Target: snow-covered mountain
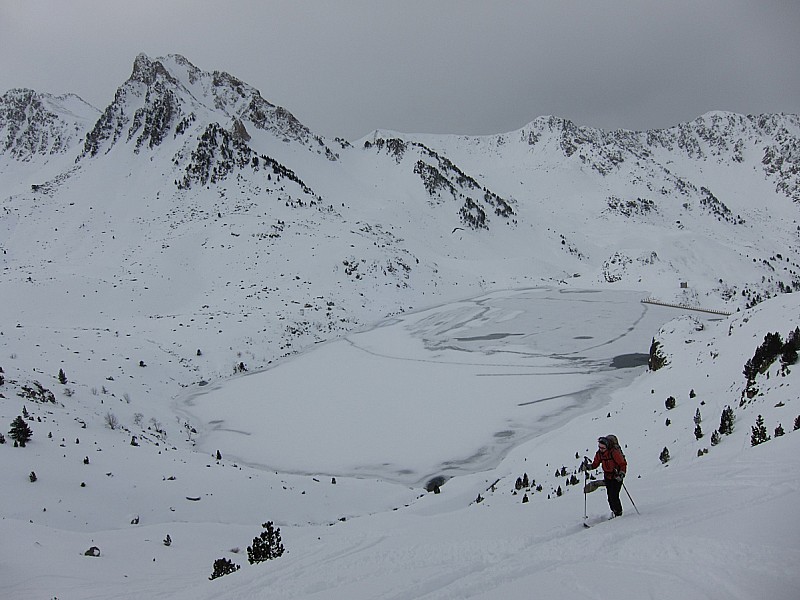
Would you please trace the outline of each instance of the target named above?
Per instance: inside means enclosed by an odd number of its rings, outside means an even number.
[[[791,368],[767,367],[753,384],[740,373],[767,333],[779,331],[785,341],[797,325],[796,291],[800,290],[800,119],[795,115],[743,115],[715,112],[665,130],[605,132],[542,116],[516,132],[490,136],[449,136],[378,131],[356,142],[320,137],[248,84],[227,73],[203,71],[178,54],[156,59],[138,55],[131,74],[102,112],[77,98],[13,89],[0,98],[0,305],[1,423],[9,424],[25,407],[35,435],[27,449],[0,446],[13,480],[1,505],[5,534],[50,561],[105,540],[116,556],[103,580],[102,597],[127,597],[122,584],[136,578],[134,595],[153,594],[175,568],[188,574],[159,593],[172,598],[188,585],[194,597],[217,595],[220,586],[198,583],[197,572],[211,571],[206,554],[220,554],[264,520],[275,520],[293,540],[293,557],[275,597],[340,597],[345,586],[315,578],[310,588],[290,585],[318,560],[346,567],[345,581],[374,581],[345,557],[406,526],[433,548],[414,566],[415,542],[384,546],[379,573],[402,554],[401,567],[423,577],[424,562],[447,556],[420,588],[400,578],[405,597],[489,597],[488,584],[522,591],[524,562],[502,553],[514,572],[505,577],[491,556],[506,544],[524,551],[541,542],[554,553],[567,510],[556,491],[587,443],[610,427],[623,434],[641,474],[644,500],[657,504],[662,480],[700,482],[730,461],[750,462],[748,425],[703,459],[707,442],[693,436],[695,408],[714,421],[725,405],[735,406],[740,423],[751,424],[758,413],[790,430],[795,414]],[[670,363],[661,371],[588,383],[583,393],[567,388],[586,373],[605,373],[607,356],[593,354],[617,342],[610,331],[590,332],[589,319],[639,335],[621,354],[646,354],[655,336]],[[35,571],[4,555],[25,573],[2,592],[89,597],[99,575],[81,557],[67,560],[54,588],[25,582]],[[550,524],[523,540],[501,529],[522,516],[513,480],[529,468],[545,492],[528,491]],[[260,456],[259,452],[302,454],[303,432],[331,447],[344,438],[366,454],[344,448],[312,463]],[[646,296],[665,303],[734,314],[725,320],[667,322],[672,314],[637,302]],[[569,301],[527,298],[511,309],[489,293],[540,287],[576,293]],[[459,551],[476,511],[491,545],[476,564]],[[674,527],[681,515],[667,512],[663,522],[625,527],[649,541],[628,546],[634,556]],[[426,383],[404,411],[372,399],[383,384],[398,392],[415,381]],[[536,375],[541,399],[514,396],[505,368]],[[398,380],[382,374],[377,357],[436,365],[432,373],[401,370]],[[395,320],[412,333],[375,342],[353,333]],[[393,465],[401,447],[421,430],[427,433],[414,468]],[[782,496],[720,488],[736,515],[742,501],[783,502]],[[485,406],[467,408],[460,428],[443,423],[473,401],[498,394],[508,405],[484,415]],[[562,416],[514,411],[552,398],[569,398]],[[788,464],[798,434],[788,434],[768,451],[778,465]],[[325,343],[342,337],[372,358],[337,362],[345,347]],[[597,312],[580,309],[583,290],[612,294]],[[664,396],[687,397],[690,389],[701,395],[678,406],[665,427]],[[420,485],[436,475],[447,479],[447,493],[426,495]],[[278,434],[260,438],[273,421],[294,437],[277,446]],[[184,541],[163,555],[161,540],[167,528]],[[125,544],[149,560],[131,574]],[[325,382],[295,398],[291,381]],[[536,360],[561,353],[579,370]],[[154,572],[143,536],[161,552]],[[722,526],[727,515],[707,511],[705,523]],[[666,471],[657,454],[668,445],[674,457]],[[473,574],[484,560],[492,564],[483,583]],[[213,444],[222,444],[222,459],[208,460]],[[376,597],[365,582],[353,597]],[[570,309],[562,314],[544,309],[552,301]],[[409,414],[443,421],[406,422]],[[336,477],[337,484],[320,493],[321,482]],[[66,579],[72,570],[83,574],[73,586]],[[579,553],[569,542],[563,548],[575,561]],[[535,306],[539,321],[521,318]],[[707,550],[716,548],[711,537],[699,541]],[[250,574],[243,587],[264,583]],[[532,422],[553,427],[544,435]],[[389,451],[378,461],[380,440]],[[452,548],[437,535],[454,536]]]

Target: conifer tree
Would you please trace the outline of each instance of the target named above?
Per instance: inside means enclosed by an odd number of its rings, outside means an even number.
[[[59,383],[63,385],[67,383],[67,378],[63,370],[64,369],[60,369],[58,375],[58,377]]]
[[[730,435],[733,430],[734,417],[733,410],[730,406],[727,406],[723,409],[720,421],[720,425],[718,430],[720,434]]]
[[[758,415],[755,426],[752,427],[751,440],[751,446],[755,446],[770,440],[771,439],[767,432],[762,415]]]
[[[714,430],[711,437],[711,445],[714,446],[718,445],[720,441],[720,436],[718,431]]]
[[[795,420],[793,430],[797,430],[800,429],[800,415],[798,415]]]
[[[658,370],[667,364],[667,360],[662,351],[661,350],[661,344],[653,338],[649,352],[648,367],[652,371],[656,371]]]
[[[25,447],[26,443],[31,439],[33,433],[21,415],[16,417],[12,423],[9,433],[10,437],[17,442],[20,447]]]
[[[664,448],[661,453],[660,452],[659,458],[663,465],[670,461],[670,455],[669,451],[667,447],[664,447]]]
[[[778,425],[775,429],[774,433],[774,437],[779,437],[784,435],[784,430],[782,426],[782,424],[778,424]]]
[[[265,530],[257,537],[253,539],[253,545],[247,547],[248,556],[248,560],[251,564],[277,558],[281,556],[285,550],[281,540],[280,528],[274,528],[272,520],[261,525]]]

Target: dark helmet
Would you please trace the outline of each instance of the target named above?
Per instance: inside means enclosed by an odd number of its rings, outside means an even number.
[[[611,446],[610,445],[609,441],[606,437],[602,436],[598,438],[598,444],[603,446],[607,448]]]

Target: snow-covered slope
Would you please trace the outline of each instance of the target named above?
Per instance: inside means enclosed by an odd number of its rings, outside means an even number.
[[[694,597],[751,597],[756,586],[773,585],[776,598],[796,587],[797,536],[781,528],[798,487],[780,477],[796,451],[794,374],[775,363],[748,386],[741,371],[769,332],[786,337],[797,327],[798,253],[798,118],[793,115],[745,116],[713,112],[667,130],[602,132],[544,116],[516,132],[482,137],[414,135],[380,131],[353,143],[322,138],[232,74],[202,71],[177,54],[155,59],[141,54],[110,105],[101,112],[72,97],[14,89],[0,99],[0,368],[0,421],[6,428],[25,406],[35,436],[25,449],[0,444],[9,475],[0,506],[4,544],[2,596],[115,597],[486,597],[541,586],[577,598],[592,585],[572,576],[579,567],[601,579],[601,567],[587,565],[608,542],[621,550],[605,564],[615,574],[634,561],[637,574],[622,586],[622,599],[668,591]],[[582,532],[583,494],[568,480],[596,437],[612,430],[624,439],[636,478],[627,485],[644,514]],[[244,565],[243,549],[267,519],[283,527],[287,556],[209,583],[212,561],[222,555]],[[622,354],[639,366],[655,336],[670,364],[656,372],[607,366]],[[677,310],[638,302],[645,298],[734,314],[671,321]],[[759,413],[771,432],[781,422],[787,435],[751,449],[748,435]],[[738,427],[713,448],[709,441],[725,405],[735,409]],[[732,572],[726,565],[745,556],[742,538],[766,567]],[[525,471],[543,488],[516,492],[513,482]],[[424,484],[437,475],[447,480],[441,494],[426,494]],[[604,513],[605,499],[594,493],[590,517]],[[695,440],[693,418],[699,408],[705,436]],[[102,548],[100,559],[82,556],[91,544]],[[37,578],[42,563],[50,564],[52,579]],[[670,575],[692,562],[687,580]],[[665,446],[673,457],[666,467],[658,458]],[[751,504],[770,507],[751,515]]]

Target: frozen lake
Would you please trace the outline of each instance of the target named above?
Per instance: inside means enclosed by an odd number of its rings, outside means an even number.
[[[607,403],[610,392],[644,371],[651,340],[661,325],[682,312],[641,303],[644,293],[620,291],[584,291],[537,288],[497,292],[385,320],[369,330],[324,344],[266,370],[198,390],[184,400],[180,408],[199,426],[198,449],[212,454],[219,448],[226,458],[273,471],[324,475],[373,477],[413,485],[422,484],[432,476],[480,471],[495,466],[514,445]]]

